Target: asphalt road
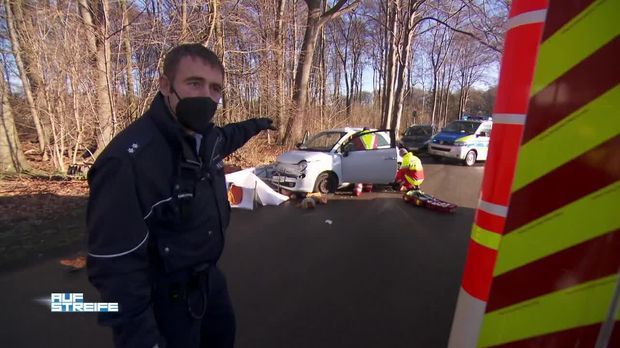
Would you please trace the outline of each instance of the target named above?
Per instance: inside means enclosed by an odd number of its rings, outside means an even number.
[[[314,210],[303,210],[290,203],[277,207],[260,207],[253,211],[235,211],[228,232],[227,244],[220,266],[226,273],[237,316],[237,348],[262,347],[445,347],[447,342],[483,172],[483,166],[468,168],[457,165],[425,163],[426,181],[423,186],[424,191],[461,205],[455,214],[442,214],[407,205],[393,192],[367,193],[356,199],[343,193],[330,197],[330,201]],[[83,292],[87,302],[98,300],[97,293],[86,280],[85,271],[69,273],[58,264],[58,258],[0,274],[0,347],[111,347],[111,332],[96,325],[96,314],[53,313],[36,298],[49,298],[50,292]]]

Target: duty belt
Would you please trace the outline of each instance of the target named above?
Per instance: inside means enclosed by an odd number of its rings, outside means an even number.
[[[191,317],[195,319],[202,319],[206,312],[208,300],[208,291],[210,287],[209,274],[210,264],[206,263],[193,268],[189,277],[188,281],[184,284],[177,282],[171,283],[169,290],[170,299],[174,302],[185,300],[186,302],[188,311]],[[199,312],[198,313],[192,305],[193,296],[197,291],[201,304]]]

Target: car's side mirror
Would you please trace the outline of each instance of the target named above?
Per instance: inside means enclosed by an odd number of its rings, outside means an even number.
[[[481,133],[477,134],[477,137],[486,137],[487,135],[487,133],[485,132],[479,132]]]

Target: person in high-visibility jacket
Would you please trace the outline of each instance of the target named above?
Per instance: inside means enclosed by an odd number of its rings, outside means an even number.
[[[364,127],[363,130],[356,134],[352,141],[355,146],[355,150],[372,150],[377,148],[377,137],[376,133],[371,132],[371,131],[368,127]]]
[[[417,192],[421,193],[420,186],[424,180],[424,176],[423,167],[420,159],[412,153],[403,148],[398,151],[402,157],[402,164],[397,172],[395,181],[402,184],[401,189],[407,190],[407,195],[412,195]]]
[[[356,134],[356,136],[352,139],[352,143],[355,145],[355,149],[359,151],[365,151],[377,149],[377,134],[371,131],[368,127],[364,127],[363,130]],[[372,191],[372,184],[357,183],[354,187],[353,192],[354,196],[359,196],[363,191],[368,192]]]

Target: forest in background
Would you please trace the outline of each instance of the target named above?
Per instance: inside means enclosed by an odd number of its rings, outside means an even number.
[[[0,173],[31,171],[29,158],[37,157],[52,172],[65,174],[70,166],[90,162],[118,132],[144,112],[158,89],[158,78],[165,52],[179,43],[198,42],[214,50],[221,58],[226,69],[224,96],[216,118],[220,124],[234,122],[261,115],[273,118],[280,129],[270,134],[268,141],[286,148],[299,141],[304,131],[314,132],[334,127],[365,126],[395,129],[399,133],[410,124],[433,124],[437,129],[464,114],[491,115],[509,0],[239,0],[235,1],[149,0],[22,0],[2,0],[0,7],[0,115]]]

